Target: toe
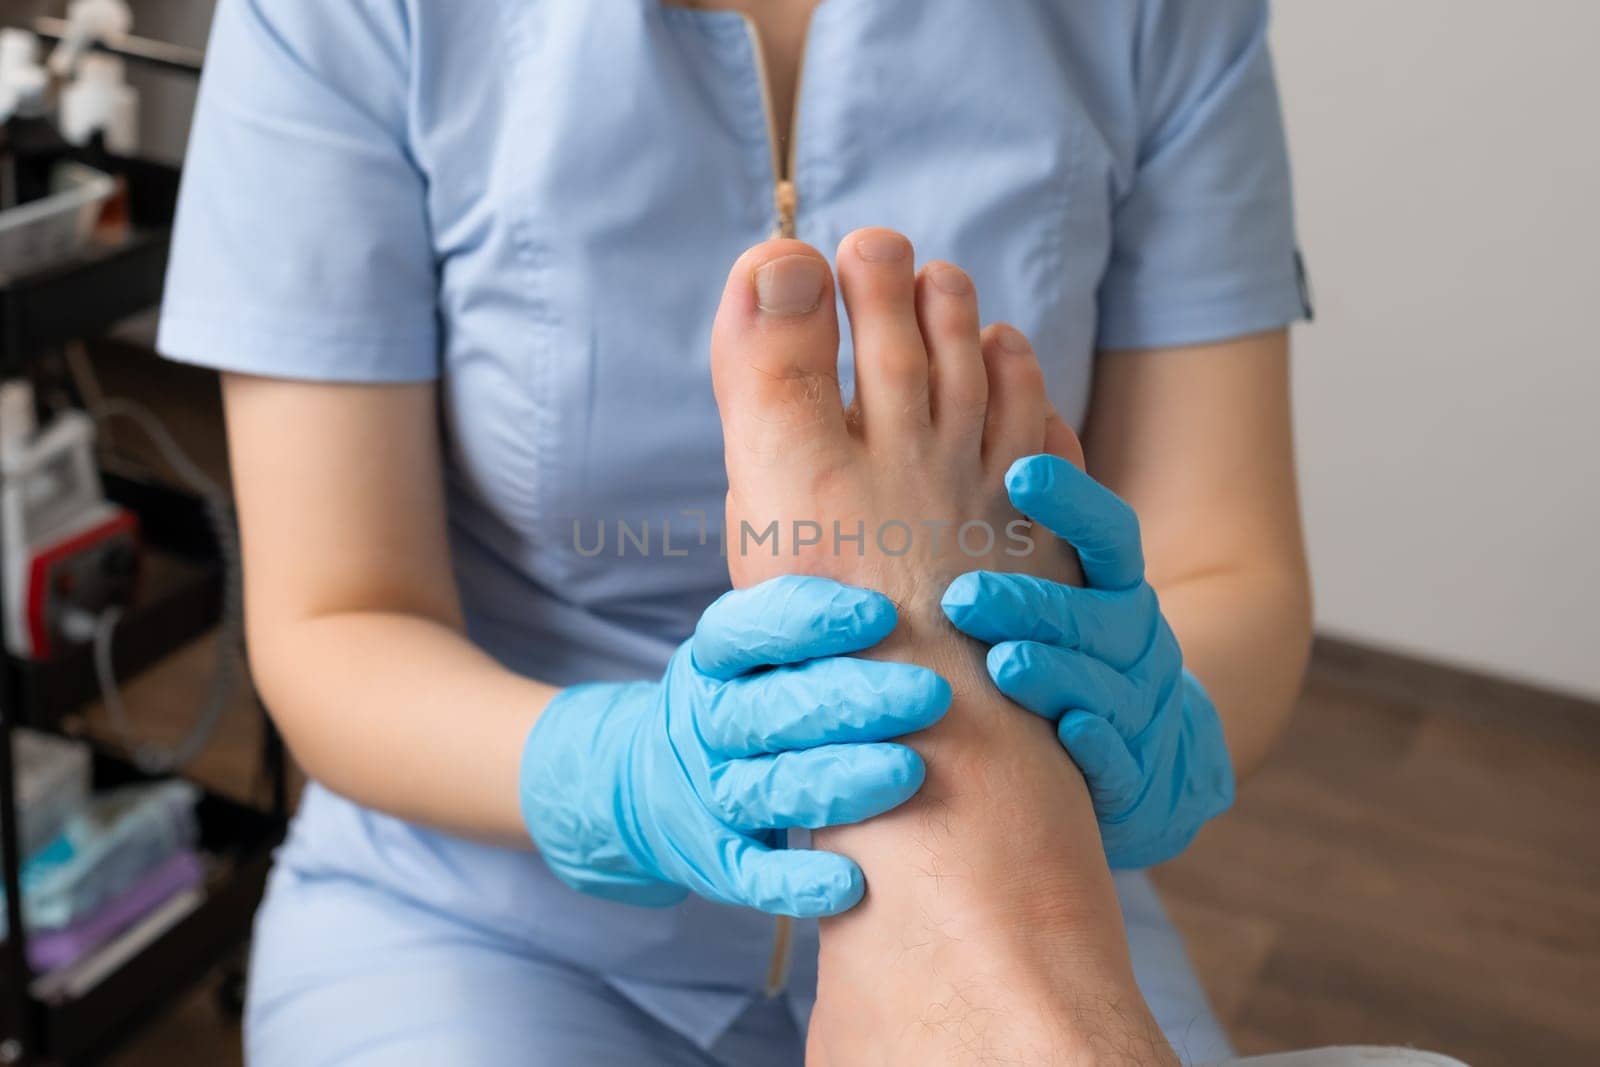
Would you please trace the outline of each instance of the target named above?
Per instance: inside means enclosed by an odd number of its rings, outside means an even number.
[[[813,247],[794,240],[772,240],[752,248],[736,262],[730,274],[713,329],[711,350],[713,385],[726,428],[745,434],[769,434],[779,439],[798,424],[842,433],[844,426],[837,371],[839,335],[832,275],[825,257]]]
[[[839,246],[837,261],[853,341],[856,376],[856,398],[865,435],[930,424],[928,359],[916,315],[912,244],[903,236],[887,229],[868,228],[849,234]]]
[[[1040,452],[1044,446],[1047,401],[1042,370],[1026,337],[1010,325],[993,324],[982,334],[982,352],[988,380],[988,399],[983,440],[983,453],[986,468],[1003,471],[1018,458]]]
[[[917,278],[916,305],[924,342],[929,355],[931,408],[934,423],[963,437],[981,431],[988,392],[987,376],[979,342],[979,316],[976,289],[968,275],[955,265],[936,261],[925,266]]]
[[[1056,408],[1046,399],[1046,405],[1043,450],[1047,453],[1066,459],[1080,469],[1086,469],[1086,460],[1080,438],[1073,428],[1067,423]]]

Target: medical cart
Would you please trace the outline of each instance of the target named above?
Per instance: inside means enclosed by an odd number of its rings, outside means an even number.
[[[0,849],[8,938],[0,950],[0,1064],[89,1063],[207,974],[237,957],[264,887],[272,850],[282,838],[287,822],[286,759],[281,741],[257,700],[253,706],[262,719],[258,802],[246,803],[207,791],[198,803],[199,843],[208,870],[203,892],[157,934],[110,944],[115,950],[65,984],[30,972],[23,919],[13,732],[19,725],[57,733],[101,694],[88,643],[54,648],[43,661],[0,650]],[[177,170],[142,160],[111,157],[98,144],[83,152],[79,162],[117,177],[126,188],[129,225],[117,241],[99,241],[46,268],[0,279],[0,380],[31,377],[44,357],[71,343],[99,337],[119,321],[159,304],[178,183]],[[216,533],[199,496],[155,481],[103,471],[107,498],[136,515],[142,552],[162,565],[147,569],[143,588],[118,625],[113,666],[117,678],[128,679],[218,625],[226,577]],[[94,787],[100,790],[148,778],[125,753],[98,742],[93,757]]]

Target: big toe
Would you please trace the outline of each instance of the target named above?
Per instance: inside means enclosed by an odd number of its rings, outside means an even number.
[[[725,427],[743,434],[768,432],[781,437],[798,424],[836,423],[842,432],[843,416],[838,381],[838,326],[833,278],[827,260],[813,247],[795,240],[770,240],[747,251],[732,267],[714,324],[711,349],[713,384]]]

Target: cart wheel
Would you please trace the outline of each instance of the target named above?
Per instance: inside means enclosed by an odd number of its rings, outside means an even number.
[[[246,989],[246,968],[243,960],[234,960],[222,966],[215,991],[218,1009],[225,1015],[234,1020],[241,1019],[244,1013]]]

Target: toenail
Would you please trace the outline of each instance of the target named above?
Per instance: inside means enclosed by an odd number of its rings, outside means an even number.
[[[1031,350],[1031,346],[1026,337],[1019,331],[1011,327],[1005,327],[1000,331],[998,340],[1001,348],[1005,351],[1015,354],[1028,354]]]
[[[857,237],[855,243],[857,254],[864,260],[871,262],[893,262],[906,258],[910,251],[909,244],[903,236],[887,231],[869,231]]]
[[[825,269],[822,263],[814,257],[802,255],[787,255],[772,261],[758,270],[755,275],[758,306],[764,311],[773,314],[792,316],[811,313],[819,306],[825,282]]]
[[[965,272],[956,267],[945,264],[936,264],[929,267],[929,278],[933,285],[941,291],[950,295],[963,296],[971,292],[972,286]]]

